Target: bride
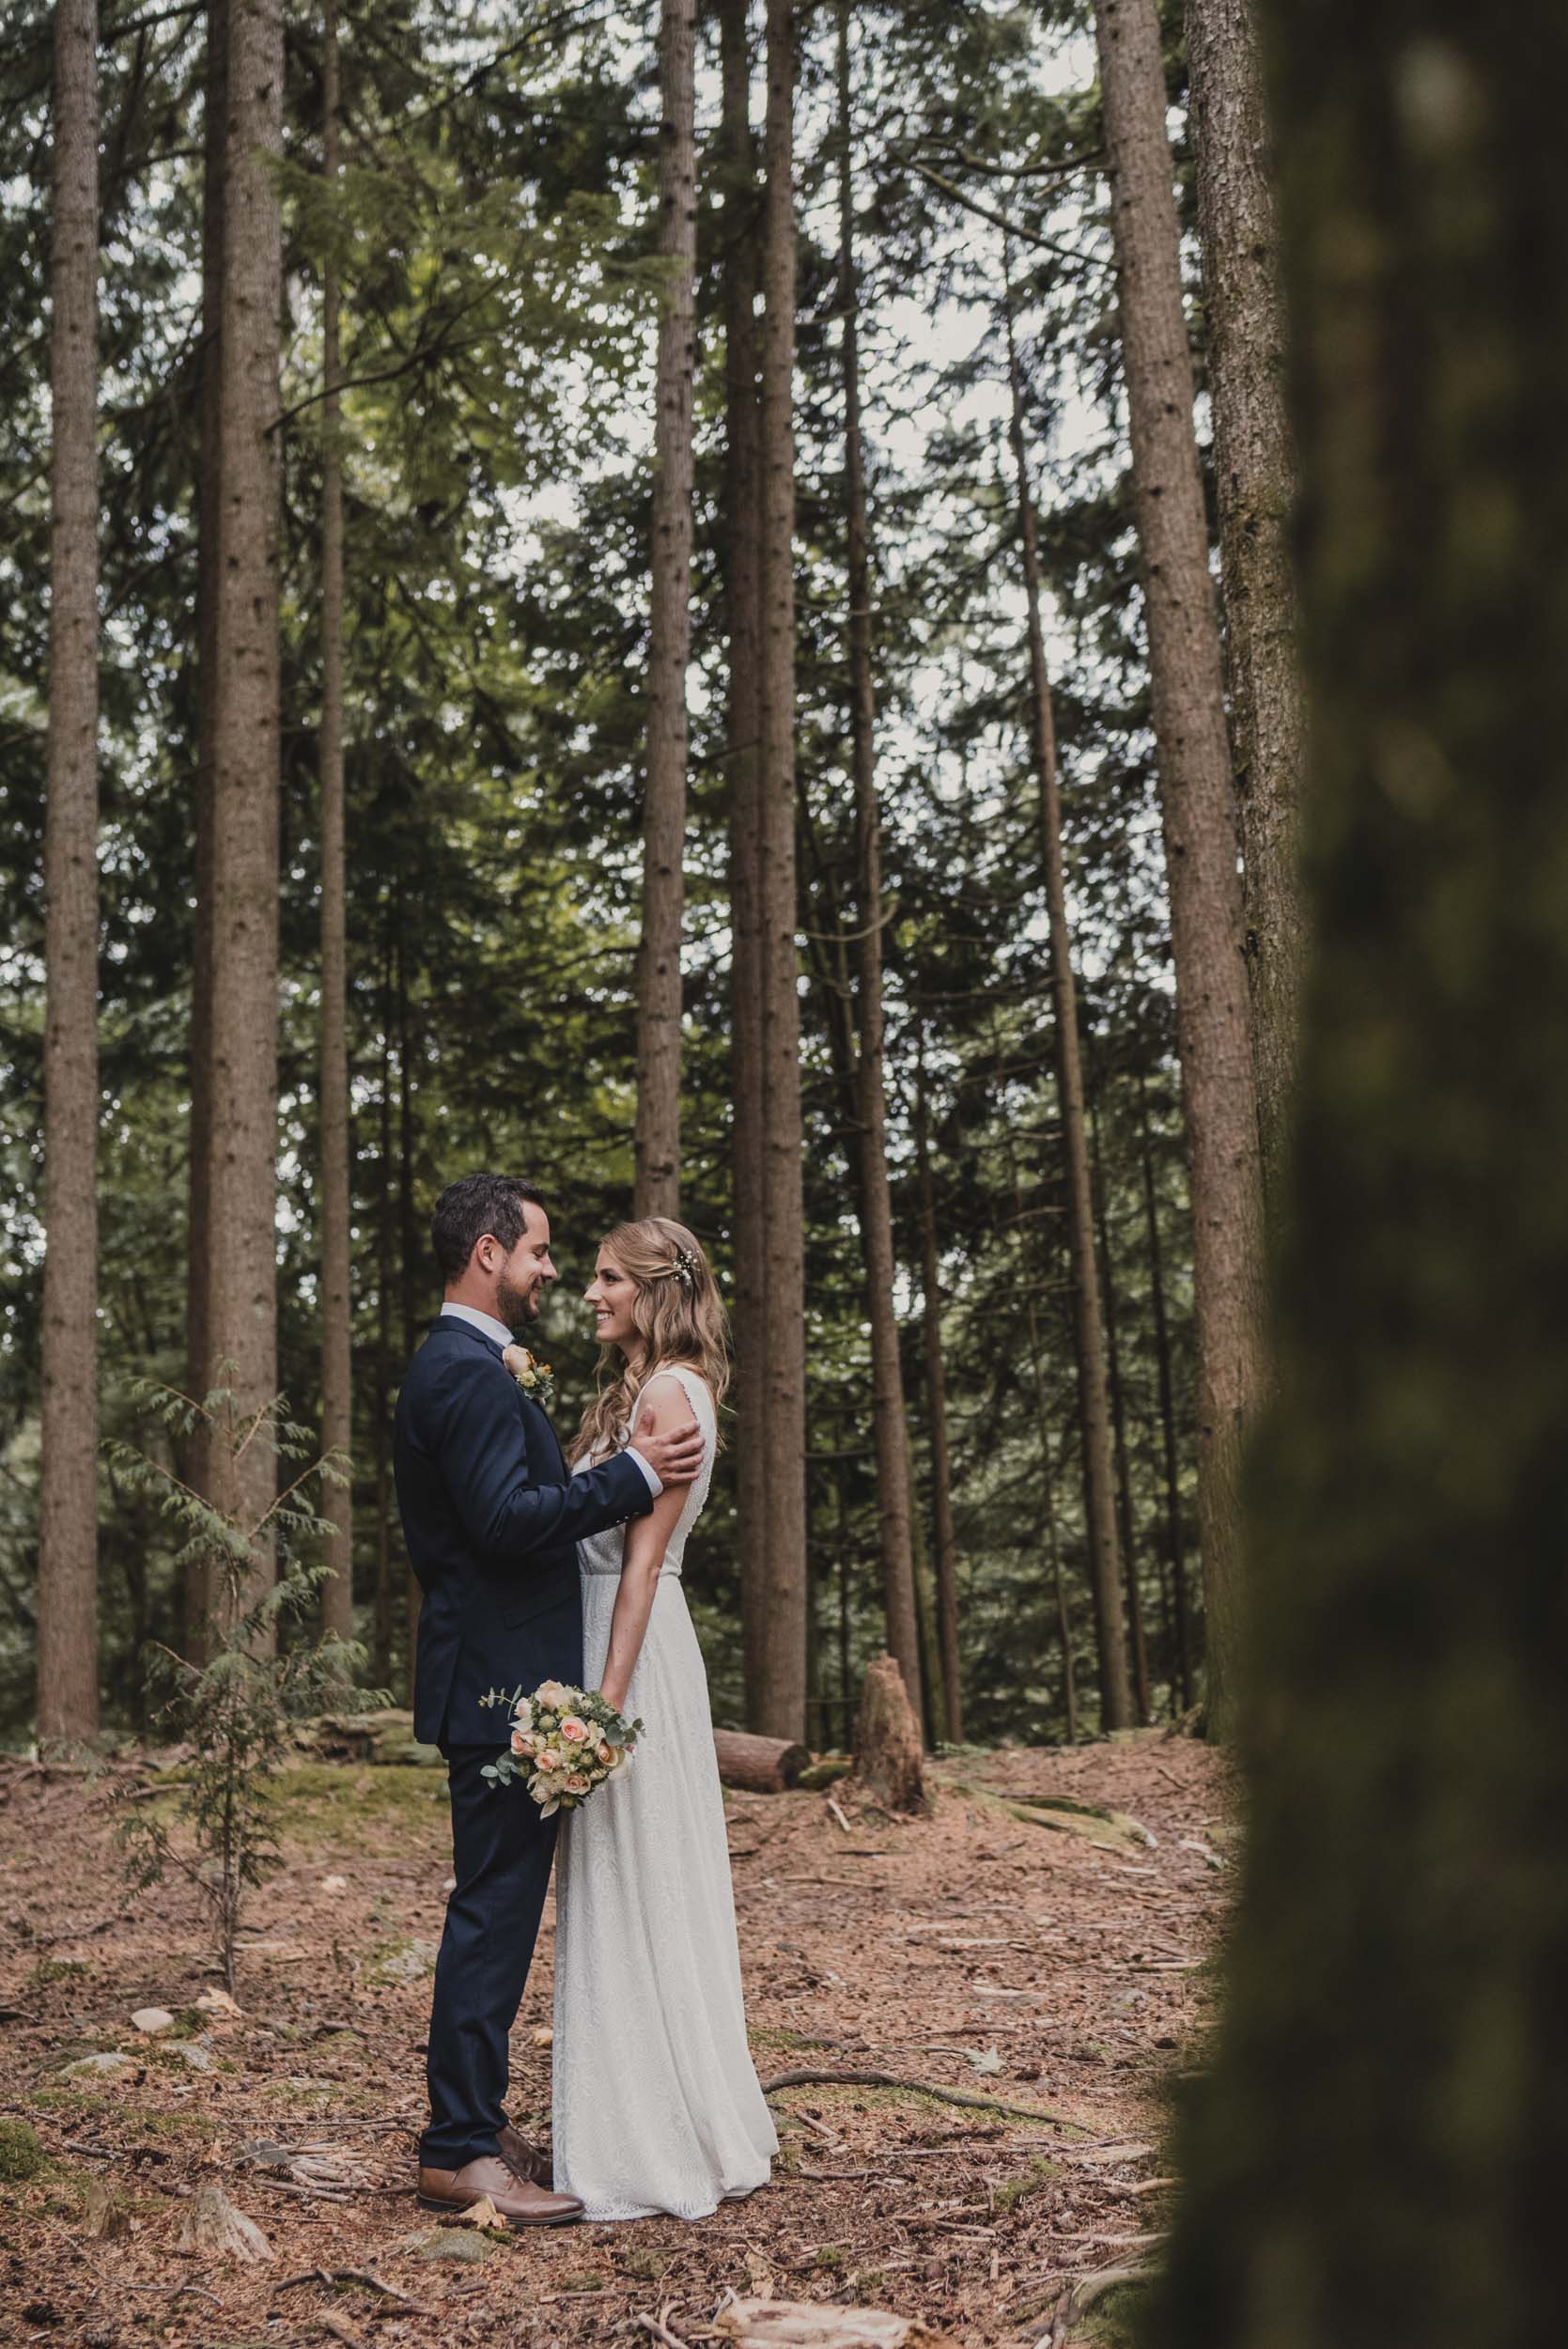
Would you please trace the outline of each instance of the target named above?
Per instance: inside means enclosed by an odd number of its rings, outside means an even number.
[[[693,2219],[766,2184],[778,2140],[749,2055],[724,1821],[705,1670],[679,1579],[686,1540],[707,1498],[717,1443],[717,1409],[728,1379],[723,1310],[702,1247],[682,1224],[659,1216],[617,1226],[601,1247],[587,1296],[611,1376],[587,1411],[569,1457],[580,1474],[628,1443],[644,1408],[667,1414],[688,1404],[706,1438],[706,1459],[694,1484],[663,1491],[650,1515],[579,1543],[584,1607],[584,1683],[644,1726],[632,1766],[565,1819],[557,1867],[553,2052],[554,2184],[582,2200],[587,2220],[627,2219],[662,2213]]]

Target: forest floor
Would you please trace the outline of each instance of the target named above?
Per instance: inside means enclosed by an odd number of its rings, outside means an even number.
[[[357,2349],[642,2342],[705,2340],[727,2294],[892,2308],[966,2345],[1124,2339],[1134,2285],[1078,2313],[1063,2298],[1073,2279],[1146,2261],[1162,2224],[1166,2079],[1195,2061],[1207,2021],[1214,1944],[1228,1895],[1234,1828],[1225,1766],[1203,1744],[1154,1731],[1066,1750],[1013,1749],[944,1760],[932,1818],[897,1823],[846,1792],[726,1797],[753,2048],[760,2074],[878,2071],[998,2105],[945,2104],[910,2087],[807,2081],[772,2090],[783,2150],[770,2187],[695,2225],[664,2219],[494,2236],[419,2212],[411,2195],[431,1968],[450,1864],[442,1772],[430,1766],[302,1764],[284,1780],[284,1870],[252,1897],[233,2016],[196,2005],[217,1984],[194,1893],[173,1884],[131,1897],[100,1787],[8,1764],[0,1781],[0,2181],[27,2123],[47,2158],[32,2178],[7,2184],[0,2225],[0,2338],[85,2349],[241,2349],[336,2341]],[[549,2122],[551,1913],[513,2039],[512,2118],[529,2131]],[[179,2249],[194,2194],[210,2181],[262,2229],[274,2257],[249,2265]],[[1144,1835],[1079,1813],[1002,1807],[1026,1794],[1130,1814]],[[130,2019],[148,2005],[172,2011],[174,2030],[147,2039]]]

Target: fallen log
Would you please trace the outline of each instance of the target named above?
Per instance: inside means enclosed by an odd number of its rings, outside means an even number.
[[[713,1734],[722,1783],[737,1790],[763,1793],[784,1792],[795,1786],[813,1759],[807,1748],[799,1743],[716,1727]]]

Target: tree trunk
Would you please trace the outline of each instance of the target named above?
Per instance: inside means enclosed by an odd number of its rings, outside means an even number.
[[[911,1534],[908,1445],[894,1296],[894,1252],[886,1134],[880,817],[876,781],[871,589],[859,366],[859,294],[854,247],[848,0],[838,0],[837,37],[839,270],[845,424],[845,465],[851,753],[858,855],[857,1085],[862,1238],[868,1297],[881,1551],[888,1646],[902,1669],[918,1727],[922,1714],[920,1651]]]
[[[749,1724],[760,1719],[761,1660],[767,1612],[768,1534],[765,1491],[767,1438],[764,1414],[762,1043],[759,754],[761,637],[760,591],[760,428],[754,308],[757,287],[757,213],[753,135],[749,119],[750,54],[746,0],[722,0],[720,15],[723,103],[721,141],[722,300],[725,341],[725,446],[723,521],[728,658],[726,744],[730,788],[729,861],[733,1116],[732,1138],[737,1525],[743,1630],[745,1708]]]
[[[761,412],[763,661],[761,674],[760,802],[765,1199],[763,1401],[768,1556],[764,1628],[758,1663],[757,1725],[768,1734],[797,1738],[804,1733],[807,1629],[803,1194],[796,891],[793,365],[795,345],[796,230],[793,178],[794,27],[791,0],[768,0],[764,329]]]
[[[1032,1286],[1025,1286],[1025,1296],[1030,1363],[1033,1389],[1042,1478],[1042,1499],[1048,1559],[1063,1667],[1063,1689],[1069,1742],[1076,1742],[1079,1726],[1075,1660],[1063,1572],[1056,1501],[1051,1428],[1038,1310]],[[1006,1134],[1007,1159],[1013,1191],[1016,1222],[1021,1233],[1023,1219],[1022,1177],[1011,1128]]]
[[[396,1504],[390,1463],[390,1394],[393,1382],[392,1340],[392,1293],[395,1274],[391,1016],[393,955],[389,932],[384,950],[380,1012],[381,1031],[377,1173],[377,1327],[371,1402],[376,1503],[376,1566],[373,1654],[376,1685],[391,1686],[394,1665],[391,1522]],[[410,1653],[403,1694],[411,1710],[413,1658]]]
[[[211,1106],[209,1248],[210,1365],[230,1364],[225,1378],[240,1427],[274,1397],[277,1377],[275,1230],[280,745],[278,374],[282,288],[280,216],[270,160],[281,152],[283,65],[282,0],[249,0],[229,22],[222,313],[220,471],[222,562],[218,571],[212,828]],[[259,1527],[275,1496],[275,1448],[260,1439],[213,1462],[223,1503],[249,1529]],[[273,1572],[271,1545],[260,1540],[249,1602]]]
[[[1158,756],[1192,1204],[1199,1495],[1208,1629],[1208,1719],[1211,1735],[1229,1735],[1241,1589],[1238,1482],[1243,1438],[1260,1389],[1261,1365],[1262,1206],[1235,814],[1205,515],[1192,420],[1192,372],[1182,300],[1173,167],[1165,127],[1166,91],[1156,0],[1098,0],[1096,17],[1132,451],[1133,499],[1144,576],[1154,730]]]
[[[1186,0],[1186,36],[1205,311],[1234,770],[1239,796],[1253,1048],[1264,1183],[1272,1201],[1282,1169],[1296,1053],[1297,1003],[1307,937],[1300,897],[1297,838],[1303,750],[1302,702],[1294,629],[1295,593],[1289,537],[1295,482],[1284,389],[1284,322],[1280,294],[1274,198],[1268,173],[1268,132],[1252,0]]]
[[[396,901],[396,971],[398,1091],[397,1214],[402,1364],[406,1367],[416,1350],[420,1333],[419,1276],[423,1264],[423,1238],[414,1209],[414,1176],[418,1154],[413,1075],[413,1042],[408,954],[408,914],[400,884]],[[424,1594],[405,1555],[402,1579],[408,1672],[408,1701],[411,1708],[415,1701],[418,1626]],[[402,1547],[398,1521],[398,1548]]]
[[[344,759],[343,598],[344,581],[342,460],[339,439],[339,275],[334,248],[329,250],[323,282],[323,374],[325,384],[322,466],[322,698],[320,747],[321,894],[320,1138],[321,1163],[322,1449],[349,1455],[352,1441],[351,1380],[350,1151],[347,1019]],[[325,1549],[330,1575],[322,1587],[322,1626],[347,1641],[353,1636],[351,1486],[327,1484],[320,1511],[334,1526]],[[335,190],[338,172],[338,45],[336,0],[325,0],[323,63],[323,173],[329,194]]]
[[[642,924],[638,972],[637,1072],[634,1212],[639,1216],[678,1213],[681,1045],[681,949],[688,743],[686,674],[690,654],[693,479],[692,412],[695,329],[696,172],[694,135],[694,0],[662,0],[660,21],[660,254],[670,269],[662,292],[658,345],[655,459],[652,496],[651,617]]]
[[[1163,1254],[1149,1129],[1146,1091],[1140,1078],[1141,1152],[1166,1499],[1167,1553],[1172,1586],[1175,1638],[1173,1671],[1184,1709],[1193,1703],[1193,1681],[1179,1468],[1172,1352],[1165,1297]]]
[[[98,362],[98,110],[96,0],[60,0],[55,12],[52,248],[50,610],[45,855],[47,1004],[43,1059],[46,1234],[41,1340],[41,1458],[38,1575],[38,1738],[86,1738],[98,1729],[98,1244],[96,1148],[98,1119],[98,556],[97,429]]]
[[[1568,16],[1545,6],[1498,21],[1456,0],[1371,12],[1345,0],[1269,1],[1268,23],[1301,477],[1312,957],[1275,1329],[1278,1391],[1249,1470],[1252,1580],[1243,1716],[1249,1841],[1219,2030],[1182,2144],[1185,2187],[1151,2340],[1176,2349],[1417,2349],[1419,2343],[1555,2343],[1563,2329],[1558,2183],[1568,2156],[1568,1919],[1559,1851],[1568,1792],[1563,1550],[1568,1351],[1568,665],[1563,657],[1568,401],[1568,167],[1560,124]]]
[[[1124,1568],[1126,1615],[1139,1722],[1147,1724],[1151,1714],[1149,1673],[1141,1599],[1138,1574],[1131,1486],[1126,1439],[1125,1391],[1121,1374],[1115,1288],[1111,1257],[1099,1115],[1092,1095],[1090,1104],[1093,1188],[1104,1314],[1107,1373],[1117,1489],[1119,1536]]]
[[[934,1187],[931,1169],[924,1050],[918,1060],[915,1126],[922,1250],[923,1323],[932,1471],[932,1513],[939,1643],[948,1742],[955,1745],[963,1743],[963,1720],[958,1646],[954,1518]]]
[[[924,1779],[924,1755],[919,1723],[908,1698],[908,1687],[896,1659],[885,1656],[875,1660],[867,1670],[854,1741],[854,1781],[890,1812],[910,1814],[924,1813],[931,1808]]]
[[[1091,1588],[1095,1619],[1103,1728],[1129,1727],[1134,1716],[1128,1675],[1101,1307],[1096,1266],[1075,975],[1065,898],[1059,774],[1053,707],[1045,650],[1036,529],[1024,435],[1022,387],[1014,335],[1009,265],[1004,252],[1003,272],[1013,448],[1023,561],[1032,710],[1032,743],[1048,921],[1056,1069],[1062,1119]]]
[[[226,116],[227,0],[208,0],[203,136],[201,344],[198,372],[198,447],[196,490],[196,765],[194,797],[194,902],[191,1000],[186,1318],[187,1380],[193,1397],[200,1400],[211,1383],[210,1301],[211,1049],[213,770],[217,696],[217,600],[220,577],[223,259]],[[211,1592],[208,1560],[198,1552],[187,1561],[180,1597],[181,1654],[195,1665],[207,1661]],[[211,1452],[203,1425],[197,1425],[184,1445],[183,1473],[194,1491],[211,1495]]]

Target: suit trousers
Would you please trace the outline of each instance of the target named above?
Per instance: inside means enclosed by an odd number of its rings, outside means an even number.
[[[508,2080],[508,2036],[521,1999],[542,1913],[555,1845],[558,1819],[544,1820],[520,1785],[501,1786],[481,1777],[483,1766],[498,1758],[496,1745],[442,1747],[447,1764],[453,1834],[455,1889],[449,1898],[434,1981],[427,2069],[431,2118],[420,2148],[422,2164],[450,2170],[497,2151]]]

